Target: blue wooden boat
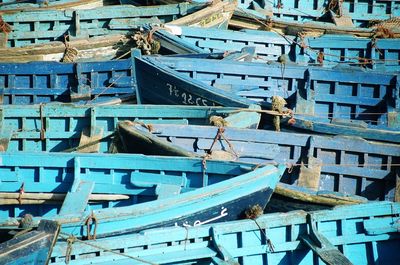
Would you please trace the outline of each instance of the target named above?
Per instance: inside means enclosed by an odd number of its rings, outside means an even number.
[[[183,3],[177,4],[159,6],[143,7],[137,7],[129,5],[106,6],[88,10],[46,10],[40,11],[22,12],[11,14],[4,14],[2,17],[9,27],[7,31],[1,33],[1,47],[20,47],[33,44],[46,43],[57,40],[64,41],[66,34],[70,39],[77,38],[86,38],[110,34],[126,34],[133,29],[136,29],[145,24],[157,24],[170,22],[182,16],[196,12],[207,6],[206,4],[194,4]]]
[[[385,71],[399,71],[400,39],[379,39],[375,40],[345,35],[324,35],[320,37],[305,37],[283,36],[277,33],[257,30],[236,31],[228,30],[219,30],[202,28],[198,29],[194,29],[190,27],[179,27],[166,25],[164,30],[157,30],[153,35],[161,42],[161,47],[173,52],[180,53],[223,52],[239,51],[246,47],[255,47],[256,56],[252,60],[261,62],[282,60],[285,59],[288,63],[295,62],[304,65],[315,65],[327,67],[333,67],[339,64],[347,64],[352,65]],[[320,54],[323,54],[323,61],[321,58]]]
[[[48,43],[28,45],[23,47],[4,48],[0,48],[0,62],[20,62],[43,61],[72,62],[93,61],[106,60],[121,59],[121,57],[130,57],[123,55],[128,55],[130,50],[134,45],[133,40],[124,34],[107,34],[109,35],[96,36],[86,39],[73,39],[68,42],[69,51],[75,51],[66,53],[66,44],[62,41],[52,41]]]
[[[287,213],[266,214],[252,220],[244,220],[194,227],[177,227],[153,229],[136,234],[110,238],[99,239],[89,245],[85,242],[75,241],[70,254],[70,264],[108,264],[112,263],[120,265],[129,264],[235,264],[249,265],[300,264],[396,264],[399,258],[400,236],[398,232],[400,207],[398,203],[381,202],[358,205],[336,207],[332,210],[316,211],[312,212],[294,211]],[[68,236],[62,235],[64,242],[57,243],[52,254],[52,261],[56,264],[64,264],[67,250],[71,245],[66,242]],[[347,261],[341,263],[337,261]]]
[[[153,34],[156,39],[160,41],[162,47],[177,53],[179,52],[190,53],[214,52],[239,51],[246,47],[255,47],[255,51],[257,56],[254,60],[259,59],[263,61],[271,60],[275,61],[283,54],[289,54],[292,41],[295,39],[292,35],[285,38],[273,32],[253,31],[248,32],[216,29],[195,28],[186,27],[182,26],[166,25],[164,30],[158,30]]]
[[[90,152],[112,152],[113,136],[119,121],[153,123],[208,125],[212,121],[221,122],[226,126],[242,128],[257,128],[261,116],[256,112],[249,112],[235,108],[188,106],[163,106],[141,105],[97,106],[58,104],[46,104],[44,105],[8,105],[0,106],[1,117],[0,122],[0,136],[1,150],[10,152],[19,151],[36,151],[59,152],[63,151]],[[257,110],[257,105],[252,107]]]
[[[400,121],[399,117],[400,103],[399,99],[400,91],[400,87],[397,75],[378,74],[374,75],[372,72],[359,73],[349,72],[336,75],[332,73],[324,72],[317,73],[312,70],[308,70],[309,75],[306,85],[297,91],[295,101],[293,108],[296,113],[296,123],[291,125],[294,127],[321,133],[350,135],[359,136],[364,138],[385,141],[400,142]],[[335,88],[326,82],[327,77],[333,82],[335,82]],[[340,99],[336,101],[335,96]]]
[[[19,204],[1,206],[0,227],[5,228],[17,228],[26,223],[27,213],[31,214],[29,225],[34,226],[43,218],[56,221],[61,225],[61,232],[88,239],[134,232],[149,228],[187,224],[196,225],[218,221],[236,220],[241,217],[246,209],[253,207],[264,209],[276,185],[286,168],[285,166],[262,166],[255,169],[253,165],[234,162],[216,161],[205,161],[196,158],[148,157],[141,155],[125,155],[49,153],[14,152],[1,154],[2,164],[0,168],[2,175],[1,192],[17,192]],[[23,204],[25,194],[38,193],[67,193],[63,204],[43,204],[31,206]],[[129,199],[87,205],[91,194],[111,194],[128,195]]]
[[[214,28],[223,29],[227,29],[230,20],[237,5],[237,2],[234,0],[218,0],[205,3],[210,5],[209,6],[197,12],[191,16],[187,16],[179,18],[167,23],[167,24],[179,26],[190,25],[194,27]]]
[[[230,22],[230,27],[238,29],[257,29],[278,31],[287,35],[307,34],[312,36],[326,34],[349,34],[362,37],[374,37],[383,38],[400,37],[400,30],[398,27],[398,17],[391,17],[395,13],[378,11],[376,12],[382,16],[363,16],[369,11],[359,11],[358,18],[352,15],[352,18],[346,15],[338,16],[332,12],[328,12],[326,15],[329,19],[322,18],[315,21],[315,17],[312,17],[311,20],[299,20],[287,19],[290,17],[296,17],[303,14],[299,11],[297,15],[286,17],[280,17],[273,14],[266,14],[263,8],[258,8],[256,2],[253,1],[255,8],[246,9],[242,8],[236,10]],[[398,4],[398,1],[385,1],[382,5],[388,4],[394,6]],[[304,2],[304,6],[311,7],[316,6],[312,3]],[[356,5],[352,1],[351,5]],[[363,18],[364,22],[359,20]],[[364,27],[360,27],[362,23]],[[360,2],[355,3],[360,5]],[[371,7],[375,5],[372,3]]]
[[[320,37],[310,37],[298,38],[297,41],[301,43],[303,47],[296,45],[294,53],[296,57],[295,61],[301,64],[316,64],[328,67],[336,66],[338,64],[345,64],[353,65],[389,72],[400,71],[399,56],[400,39],[371,39],[359,38],[351,36],[337,35],[324,35]],[[323,53],[323,59],[320,64],[317,57]]]
[[[127,94],[134,95],[136,91],[135,86],[134,77],[132,71],[132,59],[125,59],[127,60],[96,62],[68,63],[46,62],[14,63],[4,63],[0,64],[0,93],[2,96],[2,104],[35,104],[56,101],[67,102],[85,100],[92,103],[98,99],[127,95]]]
[[[364,2],[337,2],[321,0],[315,1],[297,2],[286,0],[263,1],[245,0],[241,0],[239,6],[241,8],[246,9],[250,9],[258,11],[268,15],[273,18],[279,18],[283,20],[307,22],[312,21],[324,20],[324,17],[329,17],[337,25],[364,27],[369,21],[382,20],[386,20],[391,18],[400,16],[400,1],[394,0],[379,2],[372,0],[368,0]]]
[[[339,133],[363,137],[371,139],[396,142],[400,141],[399,123],[397,117],[398,109],[399,85],[396,74],[385,73],[374,71],[364,71],[347,67],[332,69],[281,64],[267,64],[230,61],[222,61],[202,59],[159,57],[155,58],[145,57],[141,59],[135,59],[138,64],[136,70],[138,86],[143,100],[152,103],[192,104],[194,99],[202,98],[210,105],[240,106],[240,104],[249,104],[248,100],[255,101],[267,108],[271,108],[272,96],[280,96],[286,99],[288,108],[293,109],[298,121],[293,126],[301,127],[311,130],[319,131],[318,126],[309,123],[318,121],[325,122],[330,120],[332,124],[339,123],[345,127]],[[174,75],[168,79],[156,79],[157,74]],[[167,82],[178,78],[183,81],[175,86]],[[332,127],[331,133],[338,134]],[[141,89],[144,87],[151,87],[151,89]],[[189,94],[192,100],[188,102]],[[363,126],[363,130],[358,129]]]
[[[151,124],[151,132],[140,124],[136,123],[119,122],[117,131],[120,138],[119,150],[123,152],[138,153],[154,155],[169,155],[195,157],[205,157],[205,159],[218,159],[239,161],[260,164],[286,163],[292,169],[284,174],[275,192],[281,195],[306,202],[331,205],[366,201],[357,196],[363,196],[370,200],[400,200],[399,180],[396,176],[400,159],[400,147],[396,144],[367,141],[357,137],[333,137],[271,131],[230,128],[220,128],[207,126]],[[359,195],[354,197],[348,195]]]
[[[279,30],[289,35],[297,35],[297,33],[323,34],[327,33],[340,34],[352,34],[366,37],[370,37],[377,32],[380,37],[385,36],[385,31],[383,28],[389,29],[390,34],[400,37],[400,33],[398,17],[400,16],[400,2],[396,0],[381,1],[367,0],[363,2],[351,2],[329,1],[322,0],[316,1],[305,1],[303,2],[288,0],[260,1],[256,0],[243,0],[238,2],[238,6],[229,24],[234,28],[263,29],[270,29]],[[171,3],[182,2],[178,0],[168,1],[153,1],[156,3]],[[208,2],[204,0],[199,0],[195,2]]]
[[[33,11],[31,10],[54,9],[64,9],[68,8],[81,9],[88,9],[103,6],[105,1],[103,0],[43,0],[28,0],[24,1],[12,0],[2,0],[0,3],[0,14],[19,12],[19,11],[28,10]]]
[[[57,239],[59,232],[59,226],[55,221],[42,220],[39,224],[37,230],[33,231],[24,231],[25,233],[16,234],[14,238],[4,243],[0,244],[0,260],[1,264],[13,265],[26,264],[48,264],[50,260],[52,251]]]

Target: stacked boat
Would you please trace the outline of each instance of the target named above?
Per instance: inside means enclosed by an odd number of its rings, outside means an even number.
[[[275,1],[245,0],[183,1],[175,0],[131,1],[66,0],[30,1],[1,0],[0,6],[0,264],[232,264],[255,265],[280,264],[396,264],[400,258],[400,88],[400,1],[279,0]]]

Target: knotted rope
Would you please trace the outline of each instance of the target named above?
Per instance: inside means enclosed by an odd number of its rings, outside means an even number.
[[[63,57],[61,60],[61,62],[74,62],[76,59],[79,53],[79,51],[75,48],[70,46],[70,44],[68,40],[69,36],[70,35],[65,35],[64,38],[65,49]]]
[[[148,55],[152,54],[156,54],[158,53],[161,46],[160,42],[157,41],[153,39],[153,35],[156,30],[158,30],[158,28],[153,28],[152,30],[147,33],[143,33],[143,30],[139,31],[136,32],[132,37],[136,44],[136,47],[141,50],[143,54]]]
[[[211,125],[219,127],[224,127],[229,125],[229,124],[223,117],[217,116],[213,115],[215,116],[211,116],[209,120]]]
[[[65,257],[65,264],[69,264],[71,258],[72,248],[73,245],[76,240],[76,238],[72,235],[70,235],[67,239],[67,247]]]
[[[278,96],[272,96],[272,109],[273,111],[277,111],[279,113],[283,113],[283,109],[286,104],[287,104],[286,100],[282,97]],[[280,131],[280,116],[277,115],[273,117],[273,123],[275,130],[276,131]]]
[[[3,19],[1,15],[0,16],[0,32],[3,32],[7,34],[11,32],[12,31],[12,27],[6,22]]]
[[[19,192],[18,198],[17,199],[20,205],[22,204],[22,196],[25,192],[24,187],[24,182],[23,182],[18,192]]]
[[[343,7],[342,7],[344,0],[332,0],[329,2],[328,9],[334,12],[340,17],[343,15]]]

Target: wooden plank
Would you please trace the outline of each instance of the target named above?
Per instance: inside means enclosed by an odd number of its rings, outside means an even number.
[[[311,214],[307,214],[307,221],[310,231],[309,235],[301,235],[300,238],[306,245],[310,247],[312,251],[328,265],[352,265],[349,259],[342,254],[326,237],[317,231],[315,223]]]
[[[78,148],[78,152],[85,153],[98,153],[100,150],[100,141],[103,137],[104,128],[102,127],[94,127],[94,130],[92,130],[92,134],[90,128],[84,128],[82,131],[80,140]]]
[[[59,213],[60,216],[65,215],[72,214],[83,213],[88,203],[90,195],[93,190],[94,186],[94,182],[90,181],[79,181],[78,187],[76,189],[69,192],[67,194],[64,201]]]
[[[342,15],[340,16],[336,15],[335,13],[331,11],[329,12],[333,21],[335,25],[342,27],[354,27],[354,25],[352,19],[346,11],[342,9]]]
[[[303,162],[300,167],[300,171],[298,180],[298,184],[299,186],[309,188],[313,190],[318,190],[320,186],[320,181],[322,165],[322,160],[317,158],[312,157],[308,157],[308,164],[304,166]]]

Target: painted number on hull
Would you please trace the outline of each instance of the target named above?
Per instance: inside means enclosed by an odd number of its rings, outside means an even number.
[[[181,100],[180,101],[181,103],[187,105],[207,106],[211,106],[209,105],[215,106],[215,104],[214,103],[200,97],[195,96],[189,93],[180,91],[177,87],[168,83],[166,84],[167,86],[169,91],[169,95]]]

